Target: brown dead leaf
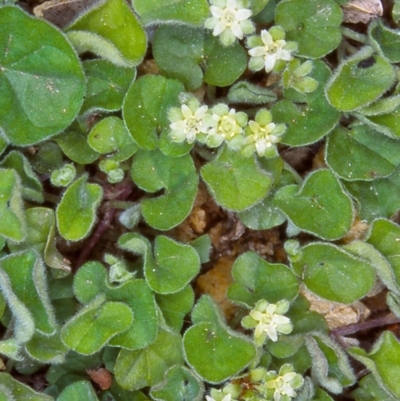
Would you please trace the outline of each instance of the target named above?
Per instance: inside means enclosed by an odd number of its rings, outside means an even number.
[[[343,14],[343,18],[344,22],[353,23],[362,23],[366,24],[373,19],[383,15],[383,9],[382,4],[380,0],[354,0],[342,6]]]
[[[310,303],[310,309],[319,313],[324,316],[331,330],[340,327],[346,326],[364,321],[369,316],[371,312],[362,302],[358,301],[350,305],[343,304],[323,299],[315,295],[303,286],[300,291],[307,299]]]
[[[43,18],[57,26],[63,28],[69,25],[73,21],[81,14],[88,9],[94,4],[100,0],[51,0],[45,2],[38,6],[34,8],[33,12],[36,17]]]
[[[86,369],[87,374],[90,376],[91,380],[99,386],[101,390],[104,390],[109,389],[112,383],[112,377],[111,373],[105,368],[101,367],[100,368],[92,369]]]

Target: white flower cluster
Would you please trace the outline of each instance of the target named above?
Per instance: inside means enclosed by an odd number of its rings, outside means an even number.
[[[249,19],[252,14],[252,10],[245,8],[244,1],[238,0],[211,0],[210,11],[212,15],[205,23],[205,27],[212,30],[214,36],[219,36],[221,42],[224,46],[228,46],[235,42],[237,38],[242,40],[244,35],[254,32],[255,28],[254,24]]]
[[[205,105],[201,105],[199,101],[193,97],[179,108],[174,107],[169,110],[168,116],[171,123],[169,137],[174,142],[180,143],[185,142],[192,143],[196,141],[212,148],[218,147],[223,143],[227,144],[229,148],[236,150],[241,150],[246,157],[256,153],[260,156],[272,157],[277,155],[276,144],[281,140],[281,136],[286,129],[284,124],[276,124],[272,122],[272,115],[268,110],[262,109],[256,114],[255,121],[248,121],[247,115],[242,112],[237,112],[232,108],[230,109],[226,104],[220,103],[210,109]]]
[[[268,338],[275,342],[278,340],[278,333],[289,334],[293,328],[292,324],[289,318],[283,315],[288,311],[290,303],[286,300],[282,300],[273,305],[264,300],[260,300],[246,317],[242,319],[242,325],[246,328],[255,328],[254,334],[254,338],[256,345],[261,346]]]
[[[267,30],[262,30],[260,36],[252,36],[246,41],[249,48],[248,52],[251,57],[249,64],[250,71],[258,71],[264,68],[267,73],[271,72],[273,70],[282,70],[288,61],[292,61],[293,57],[291,53],[297,50],[297,42],[287,42],[284,40],[285,36],[285,31],[279,26],[275,26]]]
[[[211,389],[210,396],[206,396],[206,401],[234,401],[239,400],[266,401],[292,401],[297,395],[296,390],[302,387],[304,383],[304,378],[293,370],[293,366],[289,364],[283,364],[278,372],[274,371],[267,371],[264,367],[259,367],[251,370],[244,376],[236,378],[226,385],[221,390]],[[246,379],[242,382],[247,384],[244,388],[241,384],[242,379]]]

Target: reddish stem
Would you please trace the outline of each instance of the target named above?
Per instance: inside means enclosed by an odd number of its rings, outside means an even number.
[[[348,326],[340,327],[332,330],[331,333],[335,336],[343,336],[350,335],[356,333],[360,331],[368,330],[373,328],[380,327],[393,324],[400,323],[400,319],[395,316],[391,314],[386,315],[386,316],[379,318],[367,321],[367,322],[353,324]]]
[[[79,267],[86,262],[93,250],[113,221],[117,211],[117,209],[107,209],[97,225],[97,226],[85,247],[81,251],[77,260],[77,267]],[[133,187],[131,183],[127,182],[124,182],[119,185],[114,187],[113,194],[117,194],[116,196],[112,196],[115,200],[126,200],[133,191]],[[109,194],[108,198],[112,197],[110,195]]]

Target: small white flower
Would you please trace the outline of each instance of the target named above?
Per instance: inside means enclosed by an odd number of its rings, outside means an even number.
[[[206,140],[207,145],[211,147],[219,147],[225,140],[230,148],[235,148],[241,146],[243,139],[244,128],[247,123],[247,115],[242,112],[236,112],[235,109],[229,109],[227,105],[223,104],[219,104],[213,107],[211,117],[209,121],[210,128],[208,130]]]
[[[209,127],[205,122],[205,118],[208,108],[206,105],[200,106],[200,104],[195,98],[189,100],[188,104],[183,104],[180,109],[178,108],[170,108],[168,115],[169,119],[171,122],[170,126],[171,130],[169,134],[172,141],[180,143],[186,141],[191,144],[195,141],[196,137],[199,133],[206,133]]]
[[[272,371],[267,373],[266,378],[265,387],[267,391],[267,394],[273,391],[273,397],[274,401],[290,400],[298,395],[295,390],[299,388],[303,385],[304,381],[303,377],[293,371],[293,367],[289,364],[284,364],[280,369],[278,374]],[[268,380],[268,375],[270,377]]]
[[[248,43],[251,48],[247,51],[251,57],[249,64],[250,69],[254,71],[258,71],[264,68],[267,73],[272,72],[278,60],[288,61],[292,60],[293,57],[290,51],[296,49],[292,41],[289,45],[283,38],[285,33],[278,27],[274,27],[276,28],[273,32],[277,38],[274,38],[268,30],[261,30],[261,37],[250,37]]]
[[[260,157],[264,156],[273,157],[277,155],[277,151],[275,145],[281,141],[281,136],[285,131],[286,127],[282,124],[276,124],[272,122],[272,115],[267,109],[262,109],[256,114],[255,121],[249,121],[246,131],[245,145],[244,146],[242,152],[245,156],[249,156],[256,152]]]
[[[242,1],[238,0],[211,0],[212,5],[210,6],[210,10],[212,17],[206,20],[205,27],[213,30],[213,36],[220,36],[221,43],[227,46],[233,43],[237,39],[243,39],[244,34],[248,34],[253,32],[255,28],[253,23],[249,19],[252,14],[251,10],[244,7]]]
[[[259,322],[255,329],[255,337],[260,337],[264,331],[270,339],[275,342],[278,338],[278,331],[280,331],[280,326],[290,324],[290,319],[284,316],[275,313],[276,311],[277,305],[273,304],[269,304],[264,307],[264,311],[254,310],[250,312],[250,316],[255,320]]]
[[[260,300],[255,307],[242,321],[243,326],[247,328],[255,328],[254,334],[255,342],[259,346],[263,344],[268,337],[275,342],[278,340],[278,333],[288,334],[292,331],[293,327],[289,318],[283,315],[289,308],[290,303],[286,300],[279,301],[277,304],[271,304],[264,300]]]

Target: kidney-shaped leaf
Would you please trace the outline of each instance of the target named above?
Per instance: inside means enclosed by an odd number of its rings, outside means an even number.
[[[261,201],[267,194],[272,183],[272,179],[267,173],[260,169],[253,157],[247,158],[241,155],[240,152],[230,150],[225,146],[213,161],[202,167],[201,171],[201,175],[218,204],[225,208],[230,210],[241,211],[250,207]]]
[[[100,186],[96,184],[87,183],[87,176],[82,176],[69,186],[57,208],[56,212],[58,229],[63,238],[73,241],[77,241],[87,236],[95,221],[96,215],[96,210],[102,198],[102,190]]]
[[[237,258],[232,268],[232,275],[235,282],[229,287],[228,294],[229,299],[234,302],[243,303],[249,307],[253,307],[260,299],[264,299],[271,303],[275,303],[284,299],[291,300],[298,294],[298,283],[297,279],[292,272],[286,265],[280,264],[271,264],[260,257],[254,252],[246,252]]]
[[[177,364],[181,365],[183,361],[182,352],[182,341],[180,335],[163,327],[159,327],[157,338],[151,345],[140,351],[131,351],[123,349],[120,351],[115,367],[115,376],[117,381],[123,389],[134,390],[157,384],[163,379],[165,372],[172,366]]]
[[[199,256],[193,247],[187,244],[179,243],[165,236],[156,236],[155,245],[154,249],[155,259],[147,252],[145,263],[145,273],[146,279],[150,287],[154,292],[164,294],[174,293],[182,289],[198,274],[200,267],[200,261]]]
[[[62,341],[71,349],[77,352],[85,355],[89,355],[98,351],[113,337],[117,334],[127,330],[133,322],[133,314],[130,308],[125,304],[118,302],[105,302],[97,307],[89,306],[85,308],[64,325],[61,334]]]
[[[319,296],[332,301],[348,304],[352,303],[366,295],[371,289],[375,282],[375,273],[373,268],[365,259],[361,259],[346,251],[334,245],[326,243],[313,243],[302,248],[302,255],[299,261],[292,262],[293,266],[298,273],[304,277],[303,281],[307,288]]]
[[[192,319],[195,324],[186,331],[183,340],[184,350],[187,363],[192,367],[203,380],[214,383],[219,383],[238,373],[246,367],[255,356],[255,346],[250,340],[230,330],[222,320],[217,305],[207,296],[203,296],[192,311]]]
[[[93,127],[88,137],[88,144],[92,149],[101,154],[114,153],[106,159],[110,159],[121,162],[127,159],[137,151],[138,147],[124,124],[122,119],[114,116],[110,116],[103,119]]]
[[[339,128],[336,129],[329,135],[326,150],[326,160],[329,166],[342,178],[348,180],[372,180],[390,175],[400,163],[400,142],[396,140],[383,135],[375,131],[364,125],[359,125],[350,130]]]
[[[144,199],[141,203],[141,208],[142,214],[147,223],[153,227],[162,230],[167,230],[181,223],[189,214],[193,204],[197,191],[198,181],[198,177],[193,163],[193,159],[188,155],[180,157],[169,157],[165,155],[158,150],[152,151],[141,150],[134,156],[131,169],[131,175],[134,182],[142,189],[148,192],[155,192],[163,189],[166,192],[161,196],[149,199]]]
[[[352,203],[349,197],[343,190],[338,180],[330,170],[324,169],[320,169],[310,174],[304,182],[301,188],[296,185],[289,185],[282,188],[275,194],[275,205],[279,207],[297,227],[304,231],[312,233],[322,238],[332,240],[341,238],[347,233],[351,226],[353,218],[353,210]]]
[[[77,57],[73,49],[62,33],[46,22],[30,17],[17,7],[6,6],[0,8],[0,46],[1,50],[0,55],[0,129],[10,142],[16,145],[23,146],[37,143],[60,132],[70,124],[78,112],[83,101],[85,81],[83,72]]]
[[[384,58],[377,55],[373,55],[371,49],[365,48],[344,62],[338,67],[336,72],[326,86],[326,93],[329,103],[340,111],[352,111],[356,109],[367,105],[383,95],[392,85],[396,76],[395,72],[391,64]]]
[[[283,27],[287,33],[287,39],[298,42],[299,48],[299,55],[312,58],[319,58],[334,50],[339,44],[341,40],[340,26],[342,22],[342,13],[339,6],[332,0],[284,0],[279,3],[276,8],[275,22]]]
[[[128,91],[124,100],[123,109],[123,116],[127,127],[134,139],[140,147],[147,149],[156,149],[158,145],[158,135],[165,129],[169,130],[169,122],[167,116],[168,109],[173,106],[179,106],[178,96],[184,89],[183,85],[179,81],[154,75],[147,75],[134,82]]]

